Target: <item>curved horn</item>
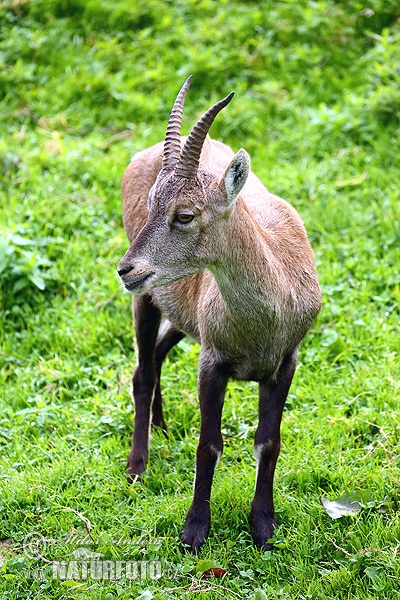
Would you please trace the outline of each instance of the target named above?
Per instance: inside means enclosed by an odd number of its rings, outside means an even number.
[[[173,166],[179,161],[181,150],[181,143],[180,138],[182,117],[183,113],[184,102],[192,80],[192,75],[185,82],[177,96],[170,115],[167,127],[164,145],[164,150],[162,168]]]
[[[178,165],[175,172],[177,176],[188,178],[195,178],[197,173],[202,148],[207,134],[216,116],[232,99],[234,92],[231,92],[227,97],[214,104],[203,116],[194,127],[186,141],[181,153]]]

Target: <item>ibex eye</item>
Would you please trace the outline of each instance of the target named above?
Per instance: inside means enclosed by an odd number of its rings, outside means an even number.
[[[187,224],[191,222],[194,218],[194,215],[182,213],[178,214],[177,214],[175,218],[176,221],[182,224]]]

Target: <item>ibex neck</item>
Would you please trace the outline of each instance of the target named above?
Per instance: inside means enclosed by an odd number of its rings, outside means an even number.
[[[239,199],[230,217],[226,234],[221,243],[221,257],[209,268],[215,279],[226,308],[233,317],[243,318],[260,309],[263,313],[267,310],[274,312],[279,305],[279,286],[277,286],[277,271],[274,258],[268,247],[268,237],[254,218],[245,204]]]

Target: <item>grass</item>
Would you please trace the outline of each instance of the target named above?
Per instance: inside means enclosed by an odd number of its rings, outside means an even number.
[[[158,1],[4,0],[0,2],[0,314],[0,599],[227,598],[393,600],[400,576],[399,470],[399,266],[400,262],[399,145],[400,14],[397,1],[308,2]],[[251,154],[253,169],[271,190],[292,202],[304,219],[315,252],[324,298],[324,309],[302,347],[300,364],[287,402],[282,429],[283,446],[276,475],[276,502],[279,523],[275,551],[264,553],[253,547],[247,519],[254,486],[255,468],[252,447],[257,412],[255,384],[230,383],[223,418],[225,449],[215,477],[212,499],[212,529],[200,559],[179,553],[179,538],[191,499],[199,416],[196,395],[197,346],[186,339],[170,355],[162,372],[169,440],[154,432],[150,466],[141,484],[127,486],[124,471],[132,430],[130,379],[135,360],[128,296],[121,291],[114,268],[127,246],[121,223],[120,180],[132,153],[162,139],[175,92],[190,73],[195,74],[184,117],[184,133],[211,103],[235,88],[236,98],[213,126],[212,135]],[[69,560],[80,546],[113,560],[162,561],[161,579],[81,580],[52,578],[50,561]],[[351,491],[367,492],[368,499],[359,513],[332,521],[319,501],[320,495],[331,500]],[[196,567],[201,558],[229,572],[223,578],[199,579]],[[44,559],[33,556],[23,539],[36,532],[49,541],[37,546]]]

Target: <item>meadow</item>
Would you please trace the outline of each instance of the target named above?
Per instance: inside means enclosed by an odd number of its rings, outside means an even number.
[[[287,1],[191,0],[0,0],[0,600],[134,599],[149,600],[224,598],[260,600],[393,600],[398,595],[400,574],[400,428],[399,409],[400,191],[400,9],[397,0]],[[175,94],[190,73],[194,76],[183,119],[184,135],[210,105],[234,89],[236,95],[209,132],[236,150],[243,146],[251,156],[253,169],[270,190],[291,202],[303,217],[314,252],[323,294],[323,309],[301,348],[299,365],[286,406],[282,426],[282,448],[275,479],[275,502],[279,524],[273,551],[263,552],[253,546],[248,519],[255,478],[253,443],[257,413],[257,385],[230,382],[223,414],[224,453],[213,481],[211,533],[199,557],[181,553],[179,539],[191,500],[199,422],[196,388],[198,345],[186,338],[171,352],[164,366],[162,380],[169,437],[153,431],[149,467],[140,483],[126,484],[125,466],[132,435],[131,373],[136,361],[129,295],[123,292],[116,273],[117,262],[127,248],[121,214],[120,181],[132,154],[162,139]],[[76,559],[78,548],[110,561],[157,561],[160,578],[140,569],[136,577],[115,579],[54,574],[53,562]],[[320,501],[351,494],[359,503],[358,511],[333,520]],[[222,577],[200,578],[210,565],[227,571]]]

